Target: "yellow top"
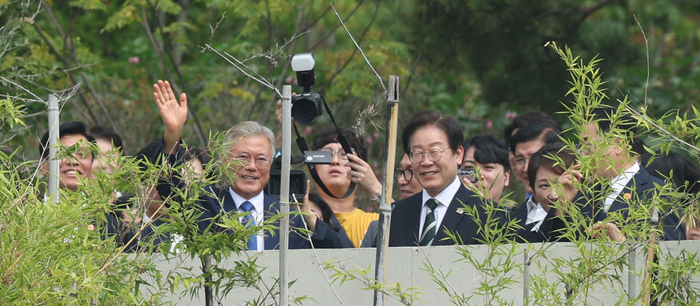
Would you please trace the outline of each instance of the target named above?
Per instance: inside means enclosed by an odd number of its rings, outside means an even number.
[[[361,242],[365,235],[369,225],[373,221],[379,219],[379,214],[366,212],[355,208],[352,212],[346,213],[340,212],[334,213],[350,240],[356,248],[360,246]]]

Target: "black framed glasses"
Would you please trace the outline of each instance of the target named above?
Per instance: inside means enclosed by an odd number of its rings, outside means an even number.
[[[414,163],[420,163],[424,161],[424,157],[427,155],[430,160],[434,162],[436,162],[440,160],[444,151],[450,149],[449,147],[441,150],[439,149],[432,149],[426,153],[424,152],[411,152],[409,155],[409,159]]]
[[[412,180],[413,176],[413,170],[411,169],[407,169],[403,170],[399,168],[396,168],[395,171],[395,177],[398,181],[398,177],[403,176],[406,181],[409,182]]]
[[[338,154],[336,155],[342,160],[348,160],[347,154],[343,149],[335,150],[328,148],[322,148],[318,150],[321,151],[330,152],[331,154],[331,159],[334,155]],[[354,149],[355,148],[351,148],[353,154],[355,152]]]

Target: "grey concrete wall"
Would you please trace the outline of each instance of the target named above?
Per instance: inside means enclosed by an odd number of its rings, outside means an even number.
[[[506,246],[497,249],[495,255],[487,246],[391,248],[388,255],[387,277],[390,284],[400,283],[402,288],[415,287],[421,300],[415,301],[415,305],[453,305],[449,294],[441,290],[426,270],[430,266],[447,275],[445,283],[453,294],[469,297],[468,305],[497,305],[503,303],[522,305],[558,304],[557,299],[565,299],[567,290],[562,280],[571,267],[552,264],[558,259],[578,259],[573,262],[574,266],[591,259],[586,257],[570,243]],[[374,291],[364,290],[365,284],[359,280],[349,280],[342,284],[328,282],[321,267],[326,262],[333,261],[336,266],[348,270],[369,269],[368,277],[374,276],[375,249],[340,249],[332,250],[293,250],[289,252],[290,271],[289,278],[297,281],[290,289],[290,300],[306,295],[314,299],[303,301],[302,305],[342,305],[372,305]],[[595,274],[608,276],[604,278],[591,278],[586,280],[586,290],[580,290],[574,294],[576,298],[575,304],[606,305],[627,304],[629,300],[628,295],[639,295],[646,254],[642,247],[628,254],[631,244],[619,245],[619,252],[611,254],[608,262],[586,263],[604,267]],[[268,291],[264,288],[273,286],[278,275],[279,251],[265,251],[260,253],[248,252],[241,256],[258,256],[257,264],[266,267],[258,284],[261,289],[249,288],[236,288],[224,298],[222,305],[245,305],[246,301],[256,300]],[[182,268],[191,267],[195,274],[201,270],[199,261],[176,257],[169,260],[158,259],[158,268],[164,273],[176,269],[185,275],[189,274]],[[490,269],[496,268],[500,271],[509,265],[513,268],[507,275],[511,281],[506,289],[490,295],[478,295],[479,287],[485,284],[494,284],[503,273],[490,273]],[[682,248],[696,254],[700,249],[700,241],[686,241],[688,242],[661,244],[664,253],[677,254]],[[204,305],[203,292],[198,296],[183,295],[177,291],[165,298],[179,305]],[[552,293],[537,297],[532,290],[535,284],[549,288]],[[218,265],[230,268],[238,258],[231,257]],[[386,305],[404,305],[400,300],[388,296]],[[700,289],[697,275],[694,279],[694,290]],[[468,251],[474,261],[466,260],[463,251]],[[268,297],[264,305],[275,305],[274,301]],[[590,252],[594,246],[588,246],[586,252]],[[329,277],[334,272],[326,270]],[[493,295],[499,300],[492,300]]]

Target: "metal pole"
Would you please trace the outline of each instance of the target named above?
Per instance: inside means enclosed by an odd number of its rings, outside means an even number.
[[[391,214],[391,196],[393,192],[393,181],[396,150],[399,100],[399,77],[394,75],[390,75],[389,80],[389,90],[387,98],[387,120],[384,167],[385,171],[382,177],[383,188],[380,197],[380,203],[379,210],[380,214],[379,223],[379,230],[377,240],[377,245],[375,271],[375,279],[379,282],[385,285],[386,283],[387,256],[389,243],[389,229]],[[375,290],[374,301],[374,306],[383,305],[386,301],[386,295],[381,291]]]
[[[281,220],[280,231],[280,256],[279,261],[280,303],[281,306],[285,306],[289,305],[288,298],[288,253],[289,213],[290,209],[289,198],[290,169],[291,167],[291,125],[291,85],[283,85],[282,106],[282,126],[281,130],[282,136],[281,185],[280,198],[281,212],[285,217]]]
[[[49,136],[49,153],[48,160],[49,164],[48,187],[48,198],[57,203],[59,202],[59,193],[60,161],[57,157],[59,141],[60,140],[59,129],[59,112],[58,99],[54,94],[49,95],[48,110]]]

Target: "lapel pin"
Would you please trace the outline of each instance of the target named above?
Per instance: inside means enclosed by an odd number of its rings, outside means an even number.
[[[629,193],[625,193],[623,196],[624,199],[626,200],[630,200],[632,197],[633,196]]]
[[[464,210],[461,208],[457,208],[456,213],[462,215],[464,214]]]

